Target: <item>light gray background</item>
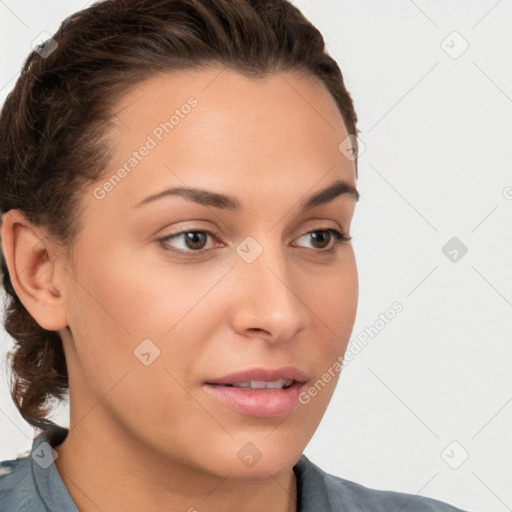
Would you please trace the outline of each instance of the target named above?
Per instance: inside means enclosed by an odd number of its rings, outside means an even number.
[[[358,187],[362,196],[356,210],[352,231],[360,278],[359,308],[352,339],[372,325],[397,300],[405,309],[377,333],[343,370],[340,382],[324,419],[304,453],[327,471],[374,488],[396,490],[433,497],[472,511],[501,512],[512,509],[512,357],[510,317],[512,302],[510,213],[512,208],[511,142],[512,129],[512,49],[510,38],[512,7],[510,0],[468,1],[416,0],[376,1],[294,0],[324,35],[329,49],[341,67],[359,117],[360,138],[366,147],[360,158]],[[53,34],[64,17],[84,7],[84,2],[73,0],[45,2],[4,0],[0,2],[0,101],[4,101],[34,40],[42,31]],[[20,417],[10,399],[4,374],[0,374],[0,459],[13,458],[30,447],[34,431]],[[469,251],[453,263],[441,250],[452,237],[457,237]],[[12,344],[2,330],[0,360]],[[54,418],[68,427],[66,406]]]

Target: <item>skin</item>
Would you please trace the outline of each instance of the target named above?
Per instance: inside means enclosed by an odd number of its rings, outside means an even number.
[[[355,320],[358,297],[358,276],[352,243],[335,243],[334,236],[322,246],[308,232],[333,228],[349,234],[356,201],[346,194],[300,215],[299,201],[340,178],[355,187],[355,165],[337,149],[348,133],[333,98],[318,79],[290,72],[252,80],[227,69],[209,68],[153,77],[131,88],[117,103],[115,121],[109,132],[112,143],[112,157],[106,177],[82,192],[80,214],[82,227],[69,258],[43,228],[32,225],[15,209],[3,215],[3,248],[13,285],[26,308],[42,327],[61,332],[67,360],[70,386],[70,434],[57,449],[56,467],[80,511],[114,510],[224,511],[295,510],[296,480],[292,469],[318,426],[335,388],[339,373],[306,405],[299,404],[290,414],[275,418],[252,418],[226,407],[205,391],[203,381],[247,368],[294,366],[308,374],[308,386],[317,381],[345,351]],[[102,200],[93,194],[145,142],[148,135],[192,96],[199,102]],[[243,206],[240,212],[202,206],[182,197],[170,196],[136,207],[145,197],[171,187],[196,187],[236,196]],[[201,255],[193,258],[183,236],[168,241],[167,249],[156,240],[183,230],[212,230]],[[234,250],[246,236],[253,236],[264,252],[249,264]],[[160,355],[147,367],[133,353],[146,337],[159,347]],[[236,453],[250,441],[263,454],[251,468],[241,462]],[[189,251],[181,257],[168,249],[171,244],[176,250]]]

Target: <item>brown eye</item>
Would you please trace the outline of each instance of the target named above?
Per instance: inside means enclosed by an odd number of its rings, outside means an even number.
[[[332,235],[333,234],[327,231],[318,231],[310,233],[314,242],[315,248],[319,248],[322,249],[329,245]]]
[[[198,250],[202,249],[206,245],[207,237],[206,233],[200,232],[186,232],[184,238],[185,244],[189,249]]]
[[[313,230],[298,238],[300,239],[306,239],[309,237],[311,238],[312,248],[315,249],[329,251],[329,249],[324,249],[328,247],[333,237],[334,237],[334,244],[332,244],[332,249],[339,243],[347,242],[351,240],[351,237],[333,228],[328,229],[316,230]]]
[[[182,231],[165,237],[158,240],[164,247],[172,247],[169,250],[177,252],[201,252],[205,247],[207,245],[208,237],[215,237],[214,233],[204,230],[190,230],[188,231]],[[181,240],[179,244],[169,242],[176,240]]]

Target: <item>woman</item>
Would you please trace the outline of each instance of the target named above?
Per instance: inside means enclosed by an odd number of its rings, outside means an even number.
[[[355,319],[358,297],[357,269],[349,232],[357,198],[357,116],[337,64],[325,53],[322,35],[290,4],[284,1],[226,0],[106,0],[67,18],[53,38],[30,55],[15,87],[7,99],[0,120],[0,165],[4,287],[10,296],[4,328],[18,343],[12,359],[14,400],[24,419],[39,430],[29,457],[4,462],[0,486],[2,510],[112,511],[171,510],[205,511],[458,510],[430,498],[376,490],[326,474],[302,454],[319,423],[332,396]],[[48,398],[63,398],[69,389],[70,430],[48,421]]]

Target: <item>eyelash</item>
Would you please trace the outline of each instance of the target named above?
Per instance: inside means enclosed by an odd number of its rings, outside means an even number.
[[[177,238],[182,235],[190,233],[204,233],[214,238],[218,238],[214,232],[204,229],[200,230],[192,229],[188,229],[157,239],[157,240],[164,250],[181,255],[194,257],[195,255],[199,256],[212,249],[186,250],[168,248],[167,241]],[[333,253],[338,245],[350,242],[353,237],[333,228],[328,228],[326,229],[316,229],[309,231],[303,235],[302,234],[299,238],[315,233],[324,233],[328,232],[332,234],[334,238],[334,241],[332,245],[329,249],[311,249],[314,251],[320,253],[324,252],[329,253]]]

